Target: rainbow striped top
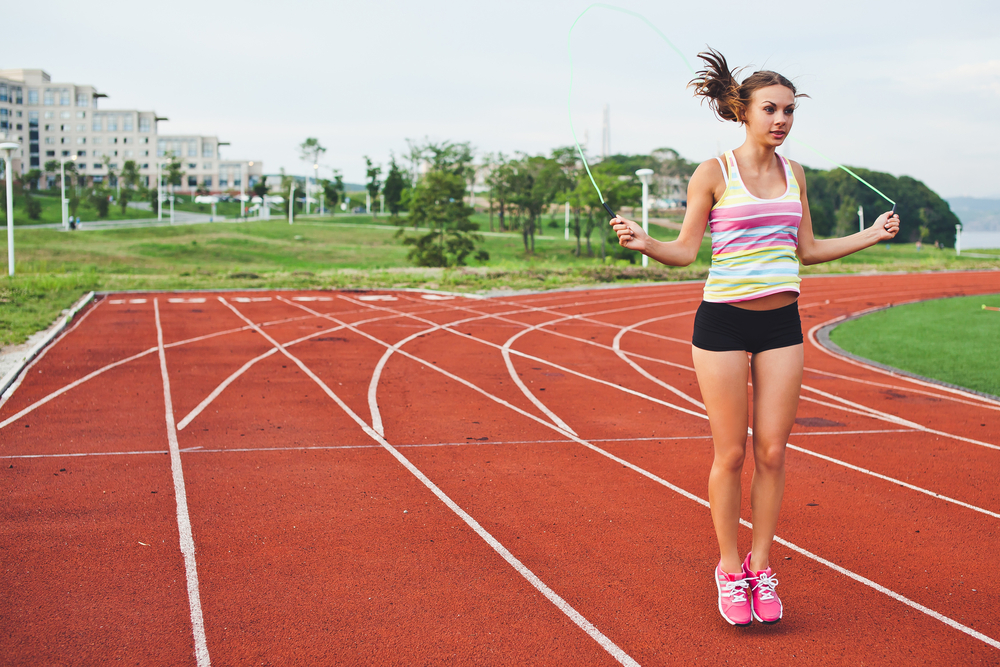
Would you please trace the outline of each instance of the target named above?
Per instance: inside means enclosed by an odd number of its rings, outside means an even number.
[[[786,291],[799,292],[799,264],[796,255],[798,228],[803,214],[799,186],[786,159],[778,156],[784,168],[787,186],[784,195],[774,199],[760,199],[749,193],[742,181],[733,152],[728,150],[724,155],[728,165],[727,187],[722,197],[711,210],[709,217],[712,240],[712,261],[704,292],[704,300],[710,302],[738,302]]]

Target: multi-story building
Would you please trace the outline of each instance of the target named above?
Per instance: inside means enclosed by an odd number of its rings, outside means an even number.
[[[194,192],[198,190],[213,192],[221,192],[240,189],[245,175],[247,180],[245,189],[249,190],[264,174],[261,160],[245,160],[223,159],[221,155],[221,146],[228,145],[214,136],[183,135],[171,136],[159,135],[157,139],[156,155],[160,160],[174,156],[180,161],[184,175],[179,191]]]
[[[156,183],[157,161],[162,162],[172,154],[181,160],[185,177],[180,190],[201,188],[214,192],[239,189],[243,173],[247,173],[248,185],[252,185],[263,174],[261,161],[221,160],[218,137],[158,136],[157,123],[164,120],[153,111],[97,109],[97,100],[107,95],[98,92],[94,86],[52,82],[49,73],[39,69],[0,69],[0,133],[6,133],[8,140],[21,143],[21,149],[12,155],[12,168],[22,173],[35,169],[42,169],[50,161],[76,156],[75,166],[80,184],[103,181],[111,173],[120,173],[125,161],[134,160],[144,184]],[[55,187],[56,174],[45,174],[48,187]]]

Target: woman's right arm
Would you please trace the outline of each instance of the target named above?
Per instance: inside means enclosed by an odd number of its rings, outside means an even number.
[[[719,163],[713,159],[703,163],[696,169],[689,182],[686,213],[678,239],[666,243],[652,238],[643,231],[641,225],[633,221],[624,219],[619,216],[610,221],[618,235],[620,245],[626,248],[639,251],[663,264],[671,266],[687,266],[695,261],[708,221],[709,214],[717,199],[722,193],[717,190],[725,188],[725,178]]]

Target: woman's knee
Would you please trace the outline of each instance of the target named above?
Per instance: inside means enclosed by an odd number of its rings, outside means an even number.
[[[716,448],[715,456],[713,465],[715,468],[729,472],[741,472],[743,468],[746,454],[745,447],[733,447],[722,449]]]
[[[760,443],[754,442],[754,459],[756,468],[772,471],[778,471],[784,468],[785,460],[786,446],[784,442],[764,443]]]

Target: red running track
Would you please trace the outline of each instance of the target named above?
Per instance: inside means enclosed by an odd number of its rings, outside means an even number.
[[[302,292],[112,295],[99,300],[31,366],[0,412],[4,510],[0,543],[2,664],[458,664],[811,664],[1000,664],[997,549],[1000,520],[1000,402],[886,373],[828,353],[809,336],[802,401],[790,442],[787,491],[772,560],[786,612],[778,626],[730,627],[718,615],[712,573],[718,554],[705,497],[712,446],[690,358],[691,329],[702,286],[692,283],[482,298],[411,292]],[[864,309],[916,300],[1000,291],[1000,273],[805,278],[800,305],[805,331]]]

